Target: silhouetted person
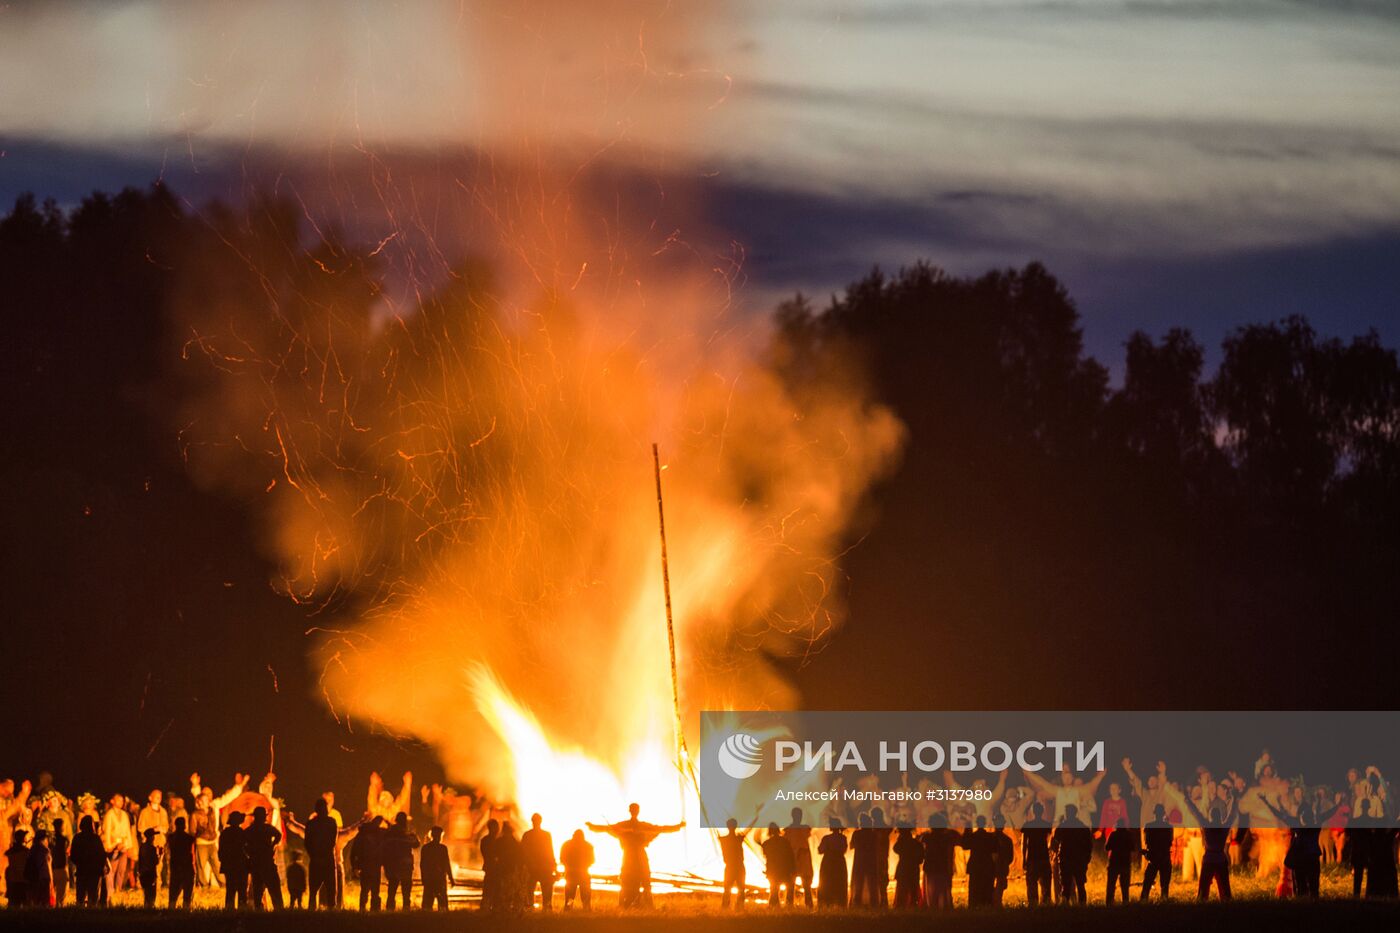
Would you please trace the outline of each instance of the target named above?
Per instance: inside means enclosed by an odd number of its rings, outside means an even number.
[[[860,814],[858,821],[858,828],[851,834],[850,846],[852,853],[851,886],[850,906],[854,908],[878,905],[877,884],[876,848],[879,842],[875,835],[870,814]]]
[[[1050,853],[1051,824],[1044,818],[1044,806],[1036,801],[1031,807],[1031,818],[1025,821],[1021,827],[1022,849],[1022,859],[1025,875],[1027,905],[1033,907],[1043,903],[1050,903],[1052,887],[1052,867]]]
[[[29,905],[37,907],[53,907],[53,883],[52,856],[48,844],[47,832],[43,828],[36,830],[25,866],[25,888]]]
[[[1092,830],[1078,818],[1078,807],[1072,803],[1064,806],[1064,817],[1055,831],[1052,843],[1058,855],[1060,879],[1066,900],[1083,904],[1087,902],[1087,870],[1092,856],[1093,844]]]
[[[341,838],[356,832],[356,827],[342,828],[329,813],[329,803],[323,796],[315,801],[312,816],[301,829],[308,856],[307,876],[308,884],[308,906],[312,909],[323,907],[330,908],[336,904],[336,866]]]
[[[735,909],[743,909],[746,898],[746,871],[744,849],[746,834],[738,832],[738,821],[731,817],[725,822],[728,832],[718,837],[724,867],[723,886],[721,909],[728,909],[731,901],[731,891],[735,892]]]
[[[1363,883],[1370,857],[1371,839],[1374,828],[1370,813],[1370,800],[1363,798],[1358,800],[1356,812],[1349,821],[1345,831],[1346,848],[1353,878],[1353,897],[1360,898],[1363,892]]]
[[[242,825],[245,816],[239,812],[232,812],[228,818],[228,824],[219,834],[218,855],[221,872],[225,879],[225,909],[243,908],[247,906],[249,871],[247,850],[245,844],[246,832]]]
[[[995,842],[995,867],[993,889],[994,906],[1001,906],[1009,883],[1009,875],[1015,859],[1015,847],[1011,838],[1005,831],[1006,817],[998,812],[993,818],[993,834]]]
[[[299,852],[291,851],[288,856],[289,860],[286,866],[285,871],[289,908],[300,909],[306,906],[305,900],[308,888],[308,870],[301,862],[301,856]]]
[[[525,898],[527,907],[533,900],[536,887],[541,891],[542,910],[552,910],[553,887],[557,876],[557,864],[551,834],[542,828],[542,816],[537,813],[531,815],[531,829],[526,831],[521,838],[522,854],[529,888]]]
[[[64,906],[69,883],[70,841],[65,832],[66,827],[65,820],[58,818],[53,820],[53,830],[50,836],[50,850],[51,854],[54,895],[55,906]]]
[[[767,835],[762,844],[762,850],[765,861],[765,874],[769,882],[770,894],[769,907],[779,907],[781,892],[785,888],[787,906],[793,906],[794,896],[795,865],[791,845],[782,837],[780,828],[775,821],[769,824]]]
[[[267,822],[268,811],[262,806],[255,808],[252,813],[252,822],[245,832],[244,846],[247,853],[250,889],[249,898],[254,910],[263,910],[263,893],[267,894],[274,910],[282,910],[284,905],[281,882],[276,863],[275,850],[281,839],[281,833]]]
[[[893,829],[886,821],[883,809],[875,806],[871,811],[872,831],[875,837],[875,866],[874,870],[878,907],[888,908],[888,890],[890,878],[889,859]]]
[[[952,884],[955,867],[955,855],[960,843],[961,834],[949,827],[946,813],[935,813],[928,820],[929,831],[921,838],[924,850],[923,866],[925,885],[925,903],[931,910],[951,910],[953,906],[952,893]]]
[[[974,827],[964,831],[960,845],[969,851],[966,867],[968,882],[968,907],[987,906],[994,904],[994,882],[996,866],[996,841],[992,833],[988,831],[986,817],[978,815]]]
[[[620,882],[621,886],[620,905],[625,908],[635,906],[651,906],[651,883],[650,868],[646,848],[660,834],[678,831],[685,826],[684,822],[668,825],[655,825],[638,820],[639,804],[633,803],[629,805],[630,818],[623,822],[603,825],[590,823],[586,824],[591,831],[608,833],[618,840],[623,854]]]
[[[595,860],[594,848],[585,838],[582,830],[575,830],[570,839],[563,844],[560,851],[560,860],[564,869],[565,886],[563,903],[566,910],[570,909],[575,893],[579,896],[583,911],[591,910],[591,883],[590,870]]]
[[[72,842],[69,857],[75,873],[76,889],[76,901],[79,906],[98,906],[100,902],[101,886],[108,866],[108,855],[96,830],[96,823],[89,815],[80,820],[79,829]]]
[[[137,866],[138,881],[143,895],[143,900],[145,908],[152,908],[156,905],[157,887],[161,852],[154,842],[158,834],[155,828],[147,828],[143,833],[138,849]]]
[[[381,910],[381,885],[383,865],[383,818],[375,815],[361,829],[353,844],[351,855],[352,865],[358,874],[360,890],[359,899],[359,910]]]
[[[506,910],[516,911],[525,907],[526,874],[523,853],[512,823],[506,820],[501,826],[495,847],[499,869],[502,881],[500,888],[501,904]]]
[[[429,830],[428,841],[422,845],[419,858],[422,887],[422,901],[421,905],[424,910],[448,910],[448,887],[455,884],[448,847],[441,841],[445,830],[440,826],[434,826]]]
[[[25,845],[28,833],[25,829],[15,828],[11,837],[11,845],[5,852],[6,861],[5,872],[6,893],[9,907],[15,909],[27,906],[27,896],[25,868],[29,850]]]
[[[794,807],[790,812],[792,821],[783,831],[784,838],[788,840],[794,855],[796,878],[801,884],[806,908],[810,909],[813,905],[812,885],[814,873],[811,844],[812,827],[804,822],[802,808]]]
[[[1146,860],[1144,871],[1141,900],[1149,899],[1154,882],[1159,883],[1162,901],[1168,900],[1172,872],[1171,855],[1175,829],[1166,818],[1166,806],[1160,803],[1154,806],[1154,819],[1143,828],[1144,847],[1142,853]]]
[[[1397,825],[1391,818],[1374,819],[1369,835],[1370,849],[1367,859],[1368,864],[1366,894],[1367,898],[1394,898],[1400,895],[1400,881],[1397,877],[1396,852]]]
[[[844,827],[838,819],[830,819],[828,834],[818,844],[818,853],[820,857],[819,874],[818,901],[819,907],[844,909],[847,905],[848,885],[846,854],[849,846]]]
[[[387,886],[387,909],[392,910],[398,909],[399,895],[402,895],[403,909],[410,909],[412,881],[414,870],[414,852],[420,845],[420,841],[409,827],[409,815],[405,812],[398,812],[394,818],[393,826],[384,833],[382,839],[383,865]]]
[[[482,861],[483,880],[481,910],[497,910],[501,905],[500,891],[501,887],[501,875],[497,847],[496,843],[499,837],[500,825],[496,819],[489,819],[484,832],[478,843],[479,850]]]
[[[1221,900],[1231,900],[1228,854],[1227,850],[1231,827],[1238,812],[1238,800],[1232,796],[1228,813],[1222,815],[1218,803],[1211,807],[1209,818],[1203,814],[1188,795],[1178,795],[1201,826],[1202,840],[1204,846],[1198,890],[1198,900],[1208,900],[1212,881],[1216,886]]]
[[[894,873],[895,879],[895,893],[894,906],[898,909],[916,908],[921,904],[920,889],[920,879],[923,856],[923,846],[914,836],[912,828],[904,826],[897,829],[893,849],[897,859]]]
[[[195,879],[195,837],[186,830],[186,817],[180,816],[174,819],[174,830],[168,834],[166,852],[169,868],[168,907],[172,909],[183,899],[184,909],[192,908],[192,897]]]
[[[1300,804],[1296,816],[1270,802],[1261,794],[1259,799],[1279,821],[1290,827],[1290,841],[1284,864],[1293,874],[1295,896],[1316,898],[1320,897],[1321,849],[1319,842],[1320,824],[1330,818],[1340,805],[1339,803],[1315,817],[1311,803],[1305,801]]]
[[[1105,850],[1107,855],[1106,904],[1114,903],[1116,889],[1124,903],[1128,903],[1132,869],[1132,859],[1139,849],[1139,839],[1136,833],[1128,830],[1126,818],[1119,818],[1116,825],[1105,841]]]

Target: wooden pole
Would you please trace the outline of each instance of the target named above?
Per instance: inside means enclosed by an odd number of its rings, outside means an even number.
[[[699,804],[702,821],[707,821],[705,802],[700,795],[698,781],[693,764],[689,757],[679,701],[679,685],[675,633],[669,575],[669,569],[658,443],[653,442],[652,446],[661,548],[661,557],[673,703],[673,728],[675,734],[682,820],[686,819],[685,806],[686,799],[685,784],[689,784],[696,794]],[[718,847],[718,833],[712,830],[710,834],[714,847]]]
[[[673,700],[673,725],[679,764],[683,771],[688,771],[690,767],[679,703],[678,669],[669,573],[669,568],[658,444],[653,442],[652,446],[660,535],[662,571]]]

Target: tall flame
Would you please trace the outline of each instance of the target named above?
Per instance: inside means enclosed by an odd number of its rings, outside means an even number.
[[[507,742],[517,797],[526,814],[536,807],[548,811],[552,825],[568,831],[593,823],[607,824],[623,817],[631,803],[637,803],[645,817],[667,821],[690,817],[682,833],[661,835],[653,845],[651,854],[654,864],[707,877],[717,877],[718,853],[711,835],[698,827],[699,799],[695,787],[678,768],[664,735],[639,735],[616,769],[609,767],[584,750],[555,747],[528,710],[521,708],[488,670],[478,665],[469,672],[471,687],[479,709],[492,729]],[[616,874],[620,868],[620,850],[614,845],[595,846],[599,859],[593,871],[603,874]]]

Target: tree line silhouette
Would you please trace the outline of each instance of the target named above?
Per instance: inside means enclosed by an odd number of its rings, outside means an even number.
[[[925,263],[888,275],[876,270],[818,309],[801,296],[778,309],[784,370],[800,384],[855,356],[878,398],[893,407],[909,430],[902,467],[876,494],[875,518],[846,560],[853,620],[837,649],[811,666],[818,681],[843,664],[899,659],[899,644],[930,628],[929,656],[942,680],[926,694],[953,708],[1059,707],[1338,708],[1387,705],[1385,689],[1400,575],[1400,367],[1374,331],[1347,341],[1321,336],[1300,316],[1231,331],[1211,372],[1205,347],[1186,330],[1128,338],[1120,386],[1083,350],[1078,311],[1063,285],[1039,263],[962,279]],[[871,678],[859,708],[896,708],[909,683]],[[826,679],[827,694],[835,707],[857,703],[856,691]],[[894,652],[871,643],[866,623],[896,644]]]

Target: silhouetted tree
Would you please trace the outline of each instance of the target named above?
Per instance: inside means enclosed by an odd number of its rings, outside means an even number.
[[[1112,703],[1129,691],[1137,703],[1192,703],[1190,690],[1170,663],[1110,667],[1125,652],[1167,660],[1179,644],[1214,645],[1195,679],[1228,685],[1212,702],[1255,705],[1342,702],[1336,688],[1306,702],[1269,677],[1239,676],[1241,658],[1285,668],[1358,663],[1357,639],[1389,638],[1390,618],[1400,596],[1400,511],[1397,507],[1400,404],[1395,355],[1372,334],[1347,343],[1318,337],[1303,319],[1242,327],[1227,338],[1218,372],[1206,375],[1204,348],[1185,330],[1129,337],[1122,387],[1110,390],[1103,367],[1084,355],[1076,310],[1060,284],[1039,265],[963,279],[922,263],[890,277],[876,270],[819,310],[800,297],[779,308],[776,357],[795,386],[807,384],[847,359],[861,360],[876,396],[894,408],[910,430],[901,470],[877,492],[876,521],[846,558],[853,620],[839,646],[804,672],[833,706],[905,703],[878,681],[842,693],[832,667],[872,668],[918,644],[931,646],[940,694],[964,704],[1006,705],[1006,688],[982,677],[977,661],[994,660],[1022,678],[1053,663],[1054,677],[1037,677],[1022,702],[1053,705]],[[1375,675],[1347,678],[1346,702],[1381,703],[1379,660]],[[1330,625],[1349,633],[1344,639],[1323,637]]]
[[[1133,459],[1129,469],[1142,471],[1145,479],[1156,480],[1165,491],[1175,487],[1178,494],[1206,494],[1198,485],[1221,465],[1202,381],[1204,349],[1186,330],[1172,329],[1159,344],[1140,331],[1131,335],[1126,344],[1126,363],[1123,387],[1112,394],[1106,414],[1106,441]]]
[[[249,749],[267,749],[269,724],[276,724],[278,765],[316,779],[288,796],[310,796],[328,783],[360,784],[365,766],[342,748],[342,738],[311,698],[304,613],[267,587],[273,569],[260,555],[256,532],[240,502],[196,488],[185,461],[177,410],[188,395],[206,388],[180,360],[198,315],[172,316],[171,306],[210,308],[212,320],[231,303],[261,301],[291,318],[306,313],[290,296],[307,296],[351,315],[374,301],[367,250],[344,247],[330,233],[308,249],[303,210],[283,201],[255,202],[238,211],[213,205],[196,213],[163,187],[93,195],[68,211],[24,195],[0,221],[0,318],[3,324],[0,478],[8,502],[0,512],[0,551],[7,620],[5,648],[14,695],[44,695],[46,715],[18,717],[9,728],[16,772],[82,773],[93,786],[148,785],[188,771],[192,759],[213,773],[244,769]],[[358,748],[408,754],[414,768],[433,768],[425,753],[361,734]],[[320,363],[313,346],[291,345],[283,362],[288,368]]]

